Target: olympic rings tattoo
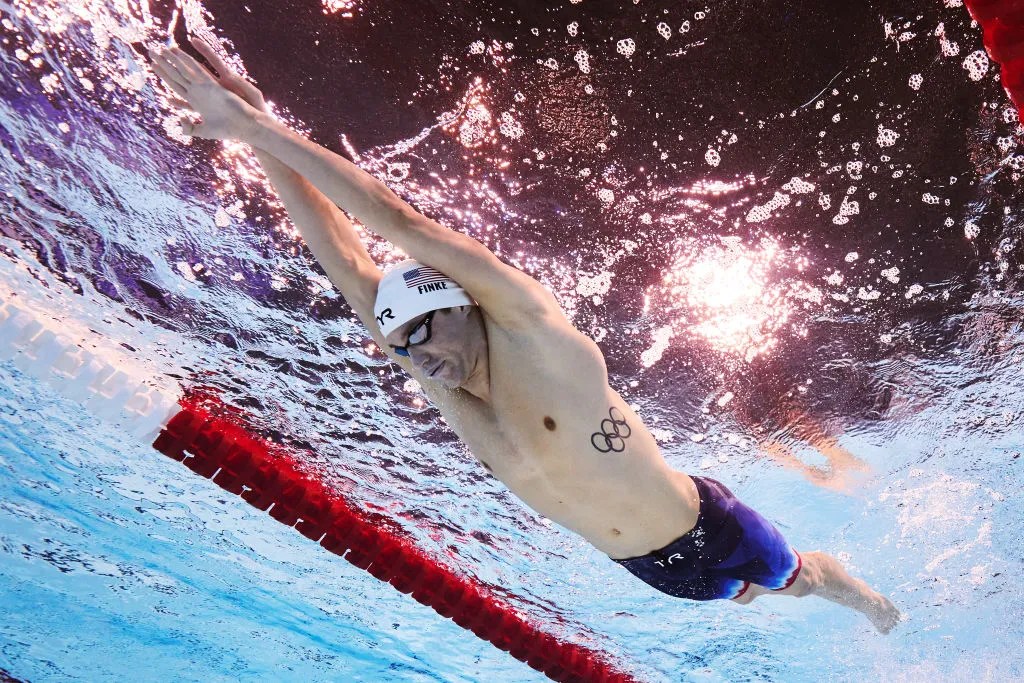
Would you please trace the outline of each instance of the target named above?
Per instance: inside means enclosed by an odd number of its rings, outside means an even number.
[[[597,451],[603,453],[625,451],[625,439],[630,436],[631,430],[625,420],[624,414],[614,406],[609,409],[609,419],[601,420],[601,432],[595,432],[591,438],[592,444]]]

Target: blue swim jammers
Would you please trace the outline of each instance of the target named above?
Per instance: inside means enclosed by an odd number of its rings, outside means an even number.
[[[663,548],[643,556],[613,560],[656,589],[673,596],[696,600],[734,599],[743,595],[752,582],[770,590],[784,590],[794,583],[802,566],[802,559],[774,526],[755,511],[741,502],[726,486],[711,478],[692,476],[700,496],[699,514],[695,527],[684,535]]]

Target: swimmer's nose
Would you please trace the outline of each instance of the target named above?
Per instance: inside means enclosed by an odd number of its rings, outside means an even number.
[[[436,365],[439,359],[433,357],[430,353],[420,349],[417,345],[409,349],[412,360],[414,366],[421,370],[431,368]]]

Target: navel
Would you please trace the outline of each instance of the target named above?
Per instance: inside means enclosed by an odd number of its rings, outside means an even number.
[[[612,533],[617,536],[620,535],[621,535],[621,531],[615,528],[612,528]]]
[[[545,416],[543,422],[545,427],[550,431],[556,431],[556,424],[554,420],[549,416]]]

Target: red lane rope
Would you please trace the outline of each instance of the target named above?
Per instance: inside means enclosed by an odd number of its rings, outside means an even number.
[[[513,607],[496,599],[485,587],[443,566],[401,535],[402,529],[387,517],[357,508],[306,471],[287,449],[249,432],[242,412],[223,403],[215,395],[191,390],[180,402],[182,410],[165,426],[152,447],[258,508],[339,556],[425,605],[554,680],[567,682],[630,683],[636,680],[610,663],[607,655],[576,644],[562,642],[519,616]]]
[[[1001,80],[1008,95],[1018,109],[1019,116],[1024,120],[1024,58],[1024,0],[964,0],[971,15],[983,28],[983,42],[990,57],[1001,65]]]

